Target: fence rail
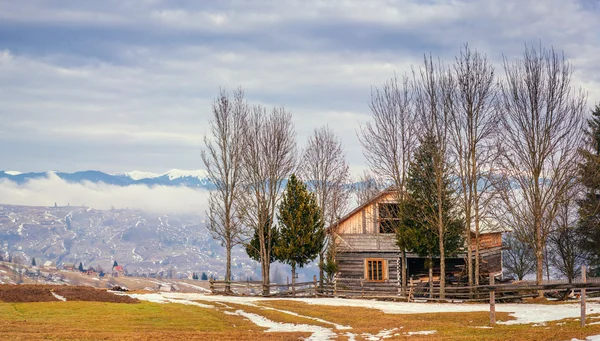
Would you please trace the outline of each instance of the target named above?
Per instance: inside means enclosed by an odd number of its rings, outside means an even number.
[[[463,302],[476,301],[489,301],[490,309],[490,324],[495,325],[495,306],[497,301],[505,301],[539,296],[542,292],[554,292],[566,299],[567,294],[574,294],[578,292],[581,306],[581,327],[585,326],[586,296],[591,292],[600,293],[600,278],[586,278],[586,268],[582,266],[582,276],[580,280],[575,282],[561,281],[550,281],[540,284],[532,282],[522,281],[505,284],[495,284],[495,278],[491,276],[488,284],[473,286],[464,286],[452,285],[444,286],[444,296],[438,283],[416,282],[412,280],[406,287],[400,286],[399,281],[370,282],[357,278],[344,278],[334,277],[333,281],[324,283],[319,286],[315,275],[312,282],[305,282],[282,284],[265,284],[255,281],[239,282],[210,280],[210,289],[213,294],[252,295],[283,297],[295,296],[330,297],[362,297],[414,301],[459,301]]]

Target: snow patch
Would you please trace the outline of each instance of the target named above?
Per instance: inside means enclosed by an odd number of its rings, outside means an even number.
[[[392,337],[394,332],[399,329],[397,328],[392,328],[394,329],[384,330],[380,331],[379,333],[374,335],[375,334],[363,333],[362,335],[366,340],[371,341],[376,341]]]
[[[149,172],[138,171],[134,170],[135,171],[128,172],[116,173],[112,175],[123,175],[128,177],[132,179],[133,180],[138,180],[150,178],[155,178],[161,175]]]
[[[140,300],[143,300],[155,303],[162,303],[160,304],[169,303],[178,303],[188,305],[192,305],[197,306],[203,308],[214,308],[214,306],[191,301],[191,300],[172,298],[166,297],[160,294],[122,294],[127,295],[133,298],[136,298]]]
[[[237,310],[236,313],[247,318],[252,322],[258,326],[268,328],[265,332],[309,332],[313,334],[305,340],[321,341],[322,340],[332,340],[338,337],[331,329],[313,325],[297,324],[276,322],[256,314],[246,312],[242,310]]]
[[[423,331],[409,332],[405,333],[410,336],[415,335],[431,335],[436,333],[436,331],[434,330],[430,331]]]
[[[59,295],[53,292],[51,292],[54,297],[61,301],[67,301],[65,297]]]
[[[4,171],[4,173],[9,175],[14,176],[22,174],[21,172],[17,171],[12,171],[8,170],[10,171]]]

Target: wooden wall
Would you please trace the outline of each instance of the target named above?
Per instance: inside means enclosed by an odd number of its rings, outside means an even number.
[[[394,234],[345,234],[341,235],[337,235],[335,239],[337,251],[342,252],[376,251],[383,252],[398,252],[400,251],[396,244],[396,239]]]
[[[363,279],[365,271],[365,259],[372,258],[387,260],[387,267],[388,281],[397,282],[397,267],[398,253],[393,253],[375,252],[371,253],[365,252],[346,252],[344,253],[339,253],[336,257],[337,262],[338,260],[339,268],[338,277],[356,279]]]
[[[384,194],[375,200],[352,212],[340,222],[336,229],[339,234],[379,234],[378,221],[377,203],[384,202],[395,202],[396,194],[392,192]]]

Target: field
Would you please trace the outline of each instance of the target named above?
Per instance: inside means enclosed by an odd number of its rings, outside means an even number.
[[[579,328],[577,304],[499,304],[497,317],[499,325],[488,327],[489,317],[483,304],[441,304],[378,302],[366,300],[319,299],[265,299],[246,297],[230,297],[180,293],[162,294],[128,294],[135,299],[128,297],[112,298],[115,294],[101,290],[77,287],[62,287],[63,300],[49,298],[45,293],[37,294],[42,302],[19,302],[31,298],[32,286],[22,286],[22,294],[15,293],[14,287],[0,286],[0,329],[0,339],[15,340],[211,340],[294,340],[305,338],[316,340],[569,340],[575,338],[583,340],[600,332],[600,303],[590,301],[588,327]],[[60,291],[60,287],[44,286],[41,290],[49,290],[52,297]],[[6,292],[11,290],[12,300],[8,302]],[[88,301],[96,296],[98,301]],[[97,292],[93,296],[89,290]]]

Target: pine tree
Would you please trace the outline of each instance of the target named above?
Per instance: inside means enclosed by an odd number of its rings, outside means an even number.
[[[36,257],[32,258],[32,263],[31,264],[32,266],[36,266],[36,262],[35,258]]]
[[[80,262],[78,269],[80,272],[83,272],[84,270],[82,262]]]
[[[114,260],[113,264],[113,268],[117,266],[118,266],[118,264],[116,260]]]
[[[279,227],[279,239],[274,248],[276,259],[291,266],[292,270],[292,293],[295,297],[295,281],[296,267],[302,267],[309,262],[315,259],[318,255],[323,246],[325,235],[324,224],[321,218],[321,213],[314,194],[308,191],[305,184],[292,174],[286,186],[285,192],[279,207],[278,217]]]
[[[204,271],[201,276],[201,280],[205,281],[208,280],[208,277],[206,273]]]
[[[414,158],[409,167],[408,176],[406,186],[408,193],[407,198],[400,204],[402,221],[396,230],[397,243],[403,245],[408,250],[428,259],[426,265],[429,269],[430,288],[433,288],[433,258],[440,256],[440,238],[443,238],[444,251],[446,256],[453,255],[462,247],[462,221],[456,218],[456,214],[452,198],[453,192],[447,170],[444,174],[444,186],[441,205],[439,205],[437,185],[435,180],[434,157],[436,157],[437,144],[435,139],[431,136],[425,136],[415,153]],[[445,226],[444,234],[440,236],[438,223],[440,218],[440,206],[442,222]]]
[[[591,117],[587,120],[588,127],[585,132],[586,136],[587,148],[580,151],[584,161],[580,165],[580,180],[585,189],[585,195],[579,202],[579,215],[580,217],[578,229],[583,241],[581,247],[587,254],[592,265],[597,267],[600,266],[600,232],[600,105],[596,105]]]

